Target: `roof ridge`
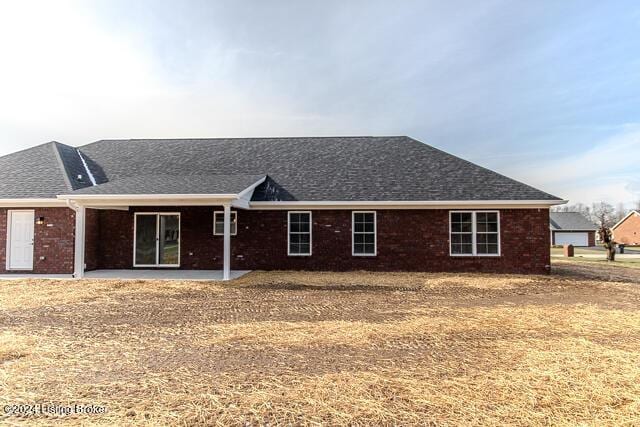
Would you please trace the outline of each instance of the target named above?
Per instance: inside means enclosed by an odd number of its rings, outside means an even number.
[[[51,141],[53,151],[59,168],[63,176],[64,181],[67,187],[71,191],[73,191],[73,187],[70,176],[69,177],[69,172],[63,160],[62,161],[62,156],[59,150],[59,146],[65,146],[70,148],[74,148],[64,144],[62,144],[56,141]]]
[[[204,137],[182,138],[142,138],[102,139],[91,142],[81,146],[79,148],[90,146],[102,142],[111,142],[116,141],[121,142],[130,141],[128,142],[137,141],[201,141],[214,140],[218,141],[227,140],[263,140],[304,139],[339,139],[343,138],[362,139],[367,139],[376,138],[380,139],[385,138],[405,138],[414,139],[404,135],[334,135],[330,136],[285,136],[263,137]]]
[[[42,143],[29,147],[21,149],[21,150],[11,152],[1,156],[0,157],[1,158],[21,153],[37,148],[42,147],[47,145],[60,144],[59,142],[55,141],[52,141],[54,140]]]

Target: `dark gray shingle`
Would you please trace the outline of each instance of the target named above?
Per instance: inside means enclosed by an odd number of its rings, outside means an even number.
[[[21,197],[52,197],[74,190],[89,193],[128,191],[156,193],[160,191],[176,191],[191,188],[198,190],[197,179],[192,180],[187,177],[244,176],[268,175],[268,180],[256,189],[252,200],[319,201],[416,201],[555,200],[559,198],[449,154],[408,137],[390,137],[249,138],[224,139],[108,140],[98,141],[79,148],[99,186],[91,187],[83,165],[74,148],[62,144],[50,143],[0,158],[0,198]],[[211,188],[223,189],[211,181],[206,181]],[[75,179],[80,173],[85,177],[81,183]]]
[[[186,176],[164,175],[143,175],[139,176],[121,178],[104,184],[86,188],[73,192],[73,194],[84,195],[147,194],[237,194],[262,179],[266,175],[194,175]]]
[[[0,198],[55,198],[57,194],[67,192],[72,188],[64,168],[60,148],[76,150],[72,148],[56,142],[51,142],[0,157]]]
[[[558,200],[558,198],[407,137],[256,138],[222,139],[111,140],[102,140],[80,148],[86,157],[101,167],[106,179],[112,181],[136,175],[253,175],[265,172],[269,177],[268,181],[256,190],[253,200],[345,201],[500,200]]]
[[[557,230],[596,230],[597,226],[579,212],[550,212],[550,224],[552,229]]]

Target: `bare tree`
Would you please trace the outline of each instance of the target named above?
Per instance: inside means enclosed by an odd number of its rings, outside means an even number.
[[[606,250],[607,254],[607,261],[615,261],[615,252],[616,244],[613,238],[613,234],[610,227],[615,223],[615,210],[610,204],[603,202],[599,203],[594,203],[592,211],[593,213],[593,218],[598,225],[598,232],[599,238]]]
[[[605,226],[605,227],[609,228],[616,223],[615,216],[615,210],[611,204],[604,202],[597,203],[593,203],[591,211],[592,213],[591,217],[593,221],[597,223],[599,227]]]
[[[636,211],[640,212],[640,199],[639,199],[633,204],[635,205],[634,208]]]
[[[615,261],[616,245],[613,239],[612,232],[610,228],[605,226],[601,226],[598,231],[599,236],[600,240],[605,248],[607,253],[607,261]]]
[[[616,223],[625,217],[627,213],[624,203],[621,202],[616,205],[616,208],[614,216],[614,223]]]
[[[554,212],[578,212],[588,218],[591,218],[591,208],[583,203],[578,202],[578,203],[571,205],[564,205],[556,206],[551,209]]]

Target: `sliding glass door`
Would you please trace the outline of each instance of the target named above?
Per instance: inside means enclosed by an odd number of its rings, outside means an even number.
[[[180,263],[180,213],[145,213],[135,213],[134,264],[135,267],[179,267]]]

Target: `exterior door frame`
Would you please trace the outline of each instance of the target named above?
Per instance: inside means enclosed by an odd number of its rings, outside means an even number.
[[[181,255],[181,219],[180,212],[134,212],[133,247],[133,267],[146,267],[155,268],[159,267],[164,268],[173,268],[180,267]],[[138,216],[156,216],[156,250],[155,254],[156,262],[155,264],[137,264],[136,261],[137,237],[137,220]],[[159,264],[160,248],[160,241],[159,237],[160,227],[160,216],[178,216],[178,264]]]
[[[7,211],[7,224],[6,247],[6,271],[32,271],[34,267],[35,244],[35,210],[31,209],[15,209]],[[12,225],[13,213],[16,212],[24,212],[31,213],[33,218],[33,228],[31,265],[31,267],[23,268],[11,268],[11,254],[12,232]]]

